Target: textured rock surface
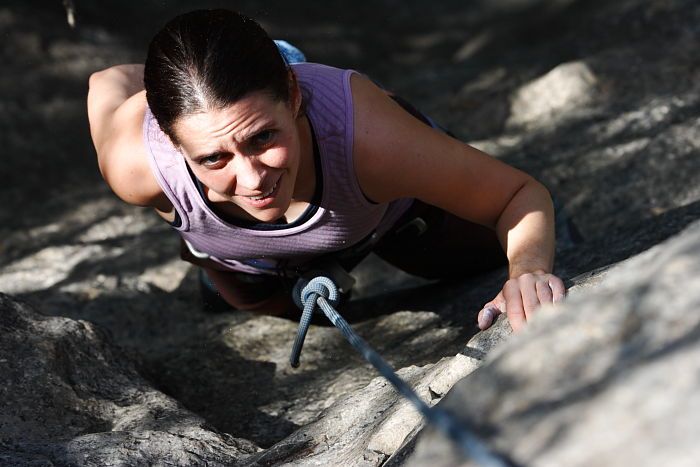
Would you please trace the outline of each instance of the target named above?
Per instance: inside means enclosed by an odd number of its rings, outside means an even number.
[[[417,427],[421,426],[421,417],[408,402],[398,397],[395,390],[384,378],[379,377],[372,380],[367,386],[343,397],[327,410],[320,419],[307,425],[271,448],[253,457],[257,462],[270,463],[295,461],[299,465],[354,465],[358,463],[365,465],[380,465],[399,448],[404,439]],[[478,360],[461,355],[446,358],[435,364],[422,367],[407,367],[399,371],[399,375],[410,384],[421,398],[431,406],[440,400],[456,381],[470,373],[479,365]]]
[[[201,2],[77,2],[77,29],[68,29],[59,0],[53,7],[32,0],[1,5],[0,145],[4,150],[0,189],[0,290],[33,305],[44,317],[3,298],[3,322],[13,329],[0,333],[0,368],[11,368],[0,418],[0,464],[29,465],[139,464],[166,458],[180,464],[254,463],[331,464],[339,458],[351,465],[402,465],[411,454],[419,421],[333,328],[314,326],[309,333],[299,369],[291,369],[286,362],[297,324],[286,320],[243,313],[204,314],[200,309],[195,273],[177,259],[177,240],[153,214],[124,205],[111,194],[99,177],[85,122],[84,99],[89,72],[113,63],[142,60],[150,34],[174,13],[202,6]],[[261,9],[258,2],[237,2],[236,6],[260,19],[272,34],[302,46],[311,60],[363,70],[410,100],[461,137],[544,180],[587,241],[560,252],[557,271],[580,291],[576,303],[616,278],[614,265],[659,243],[700,218],[699,70],[696,51],[700,6],[691,0],[461,2],[448,0],[428,9],[422,2],[335,2],[282,3]],[[477,335],[474,315],[497,291],[504,272],[441,284],[417,281],[372,258],[358,270],[361,291],[346,312],[362,335],[434,404],[456,379],[474,369],[508,333],[506,322]],[[540,459],[525,445],[511,451],[517,459]],[[408,432],[406,446],[389,458]],[[540,399],[528,391],[522,403]]]
[[[519,465],[559,466],[614,465],[697,465],[700,460],[700,449],[696,437],[700,407],[700,227],[700,221],[689,227],[679,236],[609,270],[595,290],[574,289],[564,307],[544,311],[527,332],[510,340],[489,356],[485,365],[458,384],[441,404],[474,422],[482,436],[496,449],[506,454]],[[421,439],[409,465],[456,465],[461,461],[448,442],[432,434]]]
[[[0,372],[3,376],[3,383],[0,387],[0,451],[9,465],[139,465],[156,463],[185,466],[201,463],[213,465],[235,465],[246,456],[260,449],[252,443],[212,431],[201,417],[195,416],[176,401],[156,390],[139,375],[129,360],[114,347],[98,328],[87,322],[42,315],[0,293]]]

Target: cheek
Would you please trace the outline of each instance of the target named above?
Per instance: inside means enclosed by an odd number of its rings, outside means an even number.
[[[296,164],[299,157],[299,146],[293,142],[288,143],[290,144],[282,144],[271,149],[266,154],[266,161],[267,165],[277,168],[287,168]]]

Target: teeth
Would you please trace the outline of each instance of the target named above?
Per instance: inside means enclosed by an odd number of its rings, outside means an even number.
[[[267,192],[262,195],[258,196],[251,197],[251,199],[256,200],[261,200],[265,198],[271,194],[276,188],[277,186],[277,181],[274,186]]]

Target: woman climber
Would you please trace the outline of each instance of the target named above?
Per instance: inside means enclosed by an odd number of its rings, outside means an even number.
[[[91,75],[88,99],[89,122],[101,173],[114,192],[127,203],[154,208],[182,236],[183,258],[201,267],[204,279],[234,308],[283,315],[293,308],[288,281],[311,269],[332,265],[348,271],[371,251],[406,272],[431,279],[477,274],[507,264],[509,277],[499,294],[479,312],[478,325],[485,330],[499,313],[505,312],[513,329],[519,331],[540,305],[562,299],[566,291],[561,280],[551,273],[554,259],[554,219],[550,193],[533,178],[451,137],[401,99],[386,92],[360,73],[312,63],[293,63],[296,50],[283,43],[276,44],[255,21],[228,10],[201,10],[175,17],[151,40],[145,65],[118,65]]]

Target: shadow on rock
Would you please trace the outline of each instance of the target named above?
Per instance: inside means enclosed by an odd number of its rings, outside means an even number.
[[[127,466],[159,462],[189,465],[202,461],[230,465],[260,449],[252,443],[223,435],[206,428],[204,420],[185,410],[174,400],[157,391],[139,375],[134,366],[99,328],[87,322],[41,315],[6,295],[0,293],[0,371],[4,379],[0,392],[0,437],[2,446],[7,448],[4,459],[10,459],[9,466],[31,461],[44,466],[49,458],[55,465],[103,465],[116,459]]]
[[[272,362],[247,360],[243,358],[222,340],[217,340],[203,336],[199,343],[180,348],[150,364],[150,378],[159,389],[175,398],[190,410],[206,419],[208,424],[236,437],[246,437],[264,448],[292,433],[298,426],[271,411],[261,411],[260,407],[285,399],[285,393],[276,385],[275,374],[276,364]]]

